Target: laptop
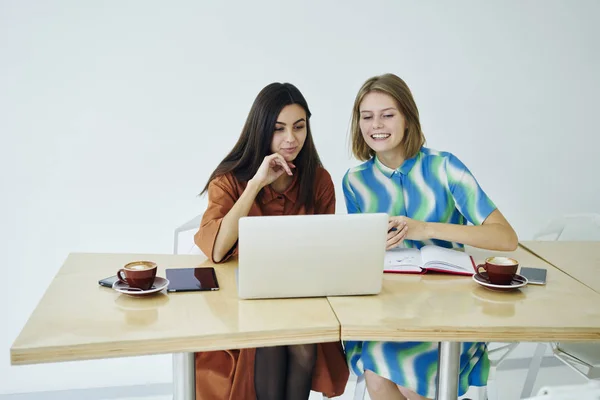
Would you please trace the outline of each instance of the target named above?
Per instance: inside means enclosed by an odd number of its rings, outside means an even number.
[[[237,272],[238,294],[241,299],[287,298],[377,294],[381,292],[388,221],[388,214],[378,213],[360,214],[272,216],[244,217],[239,220],[239,267]]]

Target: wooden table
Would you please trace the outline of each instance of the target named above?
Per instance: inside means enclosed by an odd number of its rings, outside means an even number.
[[[600,293],[600,242],[596,241],[580,241],[576,242],[560,241],[525,241],[520,243],[520,245],[531,252],[579,281],[585,285]]]
[[[600,341],[600,295],[556,268],[521,248],[514,252],[495,252],[466,248],[478,263],[493,255],[506,255],[516,258],[523,265],[548,268],[547,286],[530,286],[511,292],[495,292],[479,286],[469,277],[438,274],[413,275],[407,274],[385,274],[382,293],[376,296],[362,297],[332,297],[328,299],[340,322],[342,340],[405,341],[426,341],[441,342],[439,355],[446,355],[440,359],[439,383],[458,380],[458,354],[460,342],[477,341]],[[453,395],[439,398],[456,398],[456,390]]]
[[[57,274],[11,348],[11,363],[15,365],[167,353],[184,354],[184,359],[178,372],[187,386],[179,398],[194,399],[193,352],[274,345],[330,342],[339,340],[339,323],[325,298],[273,300],[238,300],[235,279],[237,261],[215,266],[220,287],[220,291],[160,294],[146,298],[133,298],[98,285],[98,280],[113,275],[126,263],[135,260],[153,260],[159,265],[158,276],[165,277],[165,268],[190,267],[209,264],[204,256],[183,255],[111,254],[71,254]]]
[[[475,284],[470,278],[445,275],[411,275],[385,274],[382,294],[375,296],[367,296],[274,300],[238,300],[234,274],[236,262],[215,266],[221,289],[216,292],[203,292],[163,294],[143,299],[132,298],[98,286],[97,280],[114,274],[126,262],[143,259],[159,263],[159,276],[165,276],[165,268],[188,267],[210,265],[203,256],[179,255],[71,254],[56,276],[11,348],[11,361],[13,365],[167,353],[175,353],[182,361],[176,370],[183,387],[175,399],[194,399],[193,352],[270,345],[328,342],[340,340],[340,324],[342,340],[441,341],[441,360],[440,381],[457,378],[459,341],[600,341],[600,295],[522,248],[511,254],[524,265],[548,268],[547,286],[531,286],[509,293],[492,292]],[[466,249],[479,261],[490,255],[503,253]]]

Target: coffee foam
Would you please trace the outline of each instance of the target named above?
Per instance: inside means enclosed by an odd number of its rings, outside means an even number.
[[[138,265],[134,265],[126,267],[126,269],[131,270],[145,270],[153,268],[154,267],[149,267],[151,266],[136,264]]]
[[[488,260],[488,262],[495,265],[508,266],[512,266],[516,264],[518,264],[513,260],[508,258],[498,257],[494,257]]]
[[[156,268],[155,264],[151,262],[139,261],[141,262],[133,262],[128,264],[124,266],[124,269],[133,271],[137,271],[148,270]]]

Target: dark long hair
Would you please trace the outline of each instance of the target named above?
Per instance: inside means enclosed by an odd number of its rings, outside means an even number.
[[[311,114],[304,96],[295,86],[289,83],[271,83],[260,91],[252,106],[239,138],[234,147],[212,173],[200,195],[206,193],[211,180],[231,172],[240,182],[247,182],[255,175],[264,158],[271,154],[271,145],[277,119],[282,109],[287,105],[297,104],[305,110],[307,135],[303,146],[294,162],[295,167],[294,173],[299,174],[299,195],[296,210],[303,206],[310,210],[314,205],[314,189],[316,170],[322,165],[313,141],[309,122]]]

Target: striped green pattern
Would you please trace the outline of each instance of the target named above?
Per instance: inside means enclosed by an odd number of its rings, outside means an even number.
[[[386,213],[392,216],[404,216],[421,221],[481,225],[496,207],[485,193],[469,170],[457,157],[450,153],[437,151],[423,147],[415,157],[407,160],[397,169],[391,169],[382,164],[376,157],[347,171],[343,179],[343,189],[348,213]],[[351,369],[357,375],[361,375],[368,369],[425,397],[435,398],[435,383],[437,376],[438,344],[428,342],[363,342],[349,341],[344,343],[347,359]],[[459,396],[463,395],[470,386],[486,386],[489,370],[489,362],[485,343],[470,343],[462,343],[460,361]],[[407,247],[420,247],[429,244],[450,248],[462,248],[463,244],[432,239],[424,241],[404,240]]]

